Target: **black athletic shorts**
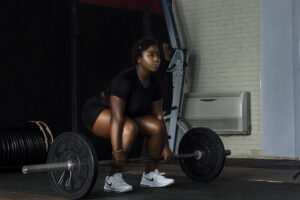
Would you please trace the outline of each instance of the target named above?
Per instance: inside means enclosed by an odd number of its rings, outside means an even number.
[[[85,126],[88,130],[92,132],[94,124],[100,113],[105,109],[110,108],[110,107],[103,104],[100,98],[95,96],[87,100],[82,110],[82,119]]]

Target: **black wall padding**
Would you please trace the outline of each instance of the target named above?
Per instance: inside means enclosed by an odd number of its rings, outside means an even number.
[[[0,20],[1,28],[0,47],[1,51],[0,68],[0,127],[5,126],[17,126],[22,124],[26,121],[37,119],[45,121],[52,127],[56,133],[69,129],[70,125],[70,71],[69,54],[70,50],[69,27],[69,4],[67,0],[45,0],[41,1],[31,0],[12,0],[2,2],[0,7],[1,15]]]

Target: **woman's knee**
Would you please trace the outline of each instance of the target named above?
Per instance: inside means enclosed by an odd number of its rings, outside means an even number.
[[[151,127],[152,127],[151,134],[152,135],[161,135],[163,131],[164,127],[164,125],[160,120],[156,120],[151,123],[153,123]]]
[[[138,126],[131,120],[126,120],[124,124],[123,130],[123,134],[126,135],[134,136],[135,137],[138,133]]]

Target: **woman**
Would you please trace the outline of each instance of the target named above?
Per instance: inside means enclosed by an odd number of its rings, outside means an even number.
[[[160,56],[158,47],[156,41],[150,38],[145,38],[136,42],[132,48],[132,57],[134,66],[120,73],[113,79],[108,88],[97,97],[90,99],[85,105],[83,111],[83,120],[87,128],[96,135],[111,140],[112,148],[112,156],[116,163],[112,165],[110,175],[106,177],[104,191],[127,192],[132,190],[132,186],[126,183],[122,178],[121,169],[124,164],[136,135],[139,134],[147,138],[146,150],[149,157],[156,157],[162,155],[166,161],[173,157],[169,145],[161,107],[162,101],[161,87],[152,74],[158,70],[160,62]],[[148,161],[146,165],[145,171],[140,182],[141,186],[154,187],[165,187],[174,183],[174,180],[163,176],[157,169],[157,165],[155,161]]]

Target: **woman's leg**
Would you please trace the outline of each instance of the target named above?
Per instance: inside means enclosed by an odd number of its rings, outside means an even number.
[[[131,146],[138,132],[138,128],[134,121],[127,117],[125,117],[125,118],[122,135],[122,150],[127,157],[131,147]],[[93,133],[98,136],[110,139],[110,124],[111,114],[110,109],[106,109],[101,112],[96,121],[93,127]],[[111,171],[110,175],[114,175],[113,174],[121,171],[121,168],[117,166],[113,165],[111,167]]]
[[[137,117],[132,120],[135,122],[138,127],[139,132],[137,133],[139,134],[147,137],[147,147],[146,145],[147,152],[147,156],[152,157],[156,157],[161,155],[162,151],[162,144],[163,146],[162,139],[163,123],[159,120],[150,115],[146,115],[146,116]],[[150,161],[146,163],[146,168],[145,173],[147,173],[155,170],[157,166],[156,161]]]

